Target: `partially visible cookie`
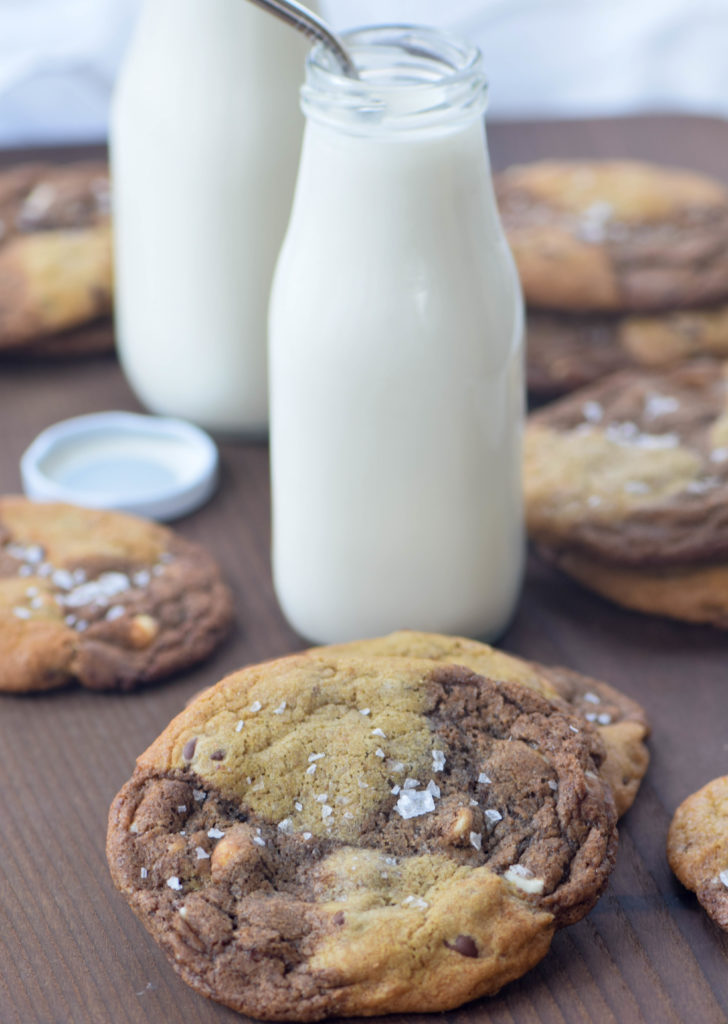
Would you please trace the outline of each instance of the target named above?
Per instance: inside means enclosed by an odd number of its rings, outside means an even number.
[[[660,313],[649,316],[633,314],[620,316],[592,315],[570,315],[530,310],[527,322],[527,384],[532,396],[553,397],[592,383],[606,375],[627,368],[665,369],[694,358],[704,356],[725,359],[728,355],[728,305]]]
[[[198,991],[243,1013],[263,1019],[314,1020],[329,1016],[438,1011],[497,990],[544,957],[555,929],[584,916],[605,885],[614,860],[616,815],[610,791],[597,772],[605,754],[595,729],[522,685],[490,681],[462,667],[409,658],[343,658],[319,651],[254,666],[225,678],[181,713],[138,760],[135,772],[110,810],[107,853],[114,882],[169,957],[176,971]]]
[[[669,829],[667,843],[667,855],[671,869],[685,886],[696,893],[698,899],[711,918],[722,928],[728,930],[728,775],[715,779],[687,798],[676,810]]]
[[[232,619],[232,598],[212,558],[204,549],[157,524],[123,514],[56,503],[35,503],[21,497],[0,497],[0,692],[27,692],[52,689],[76,681],[91,689],[128,689],[166,676],[208,656],[226,634]]]
[[[57,166],[28,164],[0,172],[0,349],[22,346],[35,339],[47,337],[110,315],[112,306],[112,272],[108,172],[104,163],[92,162]]]
[[[728,560],[728,383],[723,365],[697,363],[662,374],[627,372],[613,376],[545,407],[529,417],[525,438],[524,479],[527,523],[531,538],[558,558],[562,552],[605,564],[636,568],[698,565]]]
[[[722,301],[728,298],[728,191],[721,183],[694,172],[627,160],[610,161],[544,161],[510,168],[497,176],[496,187],[502,220],[518,267],[527,303],[536,307],[577,312],[612,312],[662,310]]]

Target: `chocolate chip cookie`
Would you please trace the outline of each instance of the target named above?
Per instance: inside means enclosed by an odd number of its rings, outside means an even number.
[[[666,369],[697,357],[728,358],[728,305],[667,312],[650,315],[633,314],[620,316],[561,314],[530,310],[527,323],[527,379],[529,392],[536,397],[554,397],[593,383],[600,378],[623,369]]]
[[[690,796],[677,808],[669,829],[667,844],[667,854],[671,869],[685,886],[696,893],[698,899],[709,915],[722,928],[728,930],[728,775],[715,779]]]
[[[211,557],[202,548],[160,525],[120,513],[86,509],[58,503],[35,503],[21,497],[3,497],[0,506],[0,692],[25,692],[54,689],[74,681],[96,690],[125,690],[162,678],[208,656],[226,634],[232,618],[232,597]]]
[[[728,297],[728,190],[719,182],[693,172],[625,160],[621,161],[547,161],[512,167],[497,177],[496,188],[502,219],[519,271],[526,300],[530,306],[574,312],[613,312],[665,310],[722,301]]]
[[[184,979],[200,993],[261,1019],[314,1020],[330,1016],[444,1010],[500,988],[544,957],[555,929],[579,919],[594,905],[615,860],[616,818],[611,792],[597,773],[605,752],[595,729],[524,686],[489,680],[463,667],[405,658],[344,658],[320,652],[295,656],[237,672],[207,691],[177,717],[138,761],[134,774],[115,799],[110,812],[107,851],[113,880]]]
[[[636,610],[725,627],[728,623],[728,420],[725,365],[694,364],[664,374],[620,373],[549,406],[530,417],[526,432],[524,474],[528,531],[542,552],[558,566],[604,596]]]
[[[599,771],[612,789],[618,814],[622,815],[631,807],[649,763],[649,754],[645,742],[650,730],[643,707],[611,686],[566,668],[545,666],[523,660],[480,642],[460,637],[410,631],[399,631],[383,637],[319,649],[330,654],[362,656],[413,657],[461,665],[489,678],[524,685],[550,700],[564,700],[571,711],[594,725],[600,734],[607,753]]]
[[[108,173],[105,163],[92,162],[58,166],[26,164],[0,172],[0,350],[21,347],[41,338],[56,338],[60,350],[62,336],[72,341],[71,329],[110,318],[112,303],[112,267]],[[108,347],[112,336],[108,330],[103,336]]]

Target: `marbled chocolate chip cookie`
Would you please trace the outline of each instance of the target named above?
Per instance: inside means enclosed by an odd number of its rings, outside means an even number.
[[[722,928],[728,930],[728,775],[715,779],[690,796],[677,808],[669,829],[667,844],[667,854],[671,869],[685,886],[696,893],[698,899],[709,915]]]
[[[502,219],[519,271],[526,299],[530,306],[574,312],[617,312],[663,310],[722,301],[728,297],[728,191],[721,183],[693,172],[626,160],[622,161],[547,161],[512,167],[497,177],[496,188]]]
[[[615,811],[610,791],[597,772],[605,754],[596,729],[520,684],[493,682],[463,667],[405,658],[343,658],[321,652],[296,656],[239,671],[199,696],[139,759],[135,771],[110,810],[107,850],[113,880],[184,979],[198,991],[242,1012],[262,1019],[313,1020],[331,1016],[444,1010],[493,992],[534,965],[547,952],[554,930],[586,915],[607,882],[616,850]]]
[[[605,746],[606,756],[599,771],[612,788],[618,815],[622,815],[631,807],[649,763],[649,755],[645,742],[649,732],[649,725],[643,707],[609,685],[565,668],[543,666],[505,653],[486,644],[466,638],[412,631],[398,631],[387,636],[318,649],[323,653],[351,656],[415,657],[464,666],[488,678],[525,685],[548,699],[565,701],[572,713],[576,713],[596,727]]]
[[[664,374],[619,373],[532,414],[526,430],[524,472],[527,522],[530,535],[546,558],[593,590],[634,610],[700,623],[728,627],[728,414],[725,364],[696,363]]]
[[[619,316],[562,314],[530,310],[527,324],[527,379],[529,392],[536,397],[554,397],[593,383],[600,378],[623,369],[667,369],[698,357],[725,359],[728,355],[728,305],[645,315],[632,314]]]
[[[59,351],[62,337],[74,339],[69,330],[110,317],[112,303],[112,267],[108,172],[103,162],[59,165],[27,164],[0,172],[0,350],[24,346],[40,338],[57,338]],[[107,331],[104,336],[108,348],[112,335]]]
[[[56,503],[35,503],[18,496],[0,499],[0,692],[26,692],[52,689],[75,681],[95,690],[126,690],[161,678],[203,659],[219,644],[232,620],[232,597],[211,557],[199,546],[157,524],[123,514]]]

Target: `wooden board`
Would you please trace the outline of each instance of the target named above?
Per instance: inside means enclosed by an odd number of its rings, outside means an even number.
[[[222,484],[211,504],[178,525],[184,535],[206,542],[225,567],[236,592],[240,623],[230,641],[210,663],[171,682],[131,696],[108,696],[73,690],[27,698],[0,698],[0,1023],[9,1024],[195,1024],[241,1020],[236,1014],[196,996],[177,977],[111,885],[104,858],[106,815],[110,800],[132,771],[134,760],[194,692],[239,665],[296,650],[303,645],[282,620],[272,589],[269,565],[267,453],[263,444],[222,443]],[[530,567],[518,613],[502,644],[508,650],[550,663],[562,663],[610,681],[645,704],[653,721],[652,764],[636,804],[621,824],[618,862],[605,896],[585,921],[558,934],[549,955],[531,974],[496,996],[443,1016],[459,1024],[695,1024],[717,1024],[728,1020],[728,935],[715,928],[670,873],[663,851],[670,814],[683,797],[727,768],[728,638],[719,632],[635,616],[611,606],[533,562]],[[704,169],[728,180],[728,125],[708,119],[640,118],[599,122],[493,125],[489,132],[494,166],[545,156],[636,156]],[[18,458],[40,429],[64,417],[102,409],[139,409],[112,357],[92,357],[70,362],[0,362],[0,492],[19,489]]]

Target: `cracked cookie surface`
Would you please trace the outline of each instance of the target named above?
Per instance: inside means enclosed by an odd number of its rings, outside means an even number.
[[[549,699],[559,699],[566,702],[571,712],[579,715],[597,727],[607,753],[599,771],[612,788],[617,810],[620,817],[631,807],[649,763],[649,755],[645,742],[649,732],[649,724],[643,708],[629,697],[607,684],[564,667],[549,667],[522,659],[468,638],[404,630],[381,637],[321,648],[322,652],[359,656],[399,656],[431,659],[435,661],[461,665],[491,679],[522,684]]]
[[[348,658],[318,651],[236,672],[199,696],[144,753],[110,810],[107,852],[113,880],[184,979],[201,993],[250,1015],[266,1019],[316,1020],[330,1015],[442,1010],[497,990],[544,957],[555,929],[583,917],[605,886],[617,846],[612,793],[597,772],[605,751],[593,727],[520,684],[491,681],[463,667],[410,658]]]
[[[667,853],[670,867],[685,887],[695,892],[699,901],[709,915],[721,928],[728,930],[728,775],[713,780],[683,801],[674,814],[667,838]]]
[[[164,677],[206,657],[224,637],[232,620],[232,597],[209,553],[163,526],[124,514],[57,503],[36,503],[20,497],[0,497],[0,678],[0,691],[17,693],[52,689],[76,681],[89,688],[126,690]]]
[[[509,168],[496,177],[496,190],[503,224],[517,264],[527,302],[534,307],[574,312],[612,312],[665,310],[721,301],[728,297],[728,190],[719,182],[694,172],[633,161],[544,161]]]

